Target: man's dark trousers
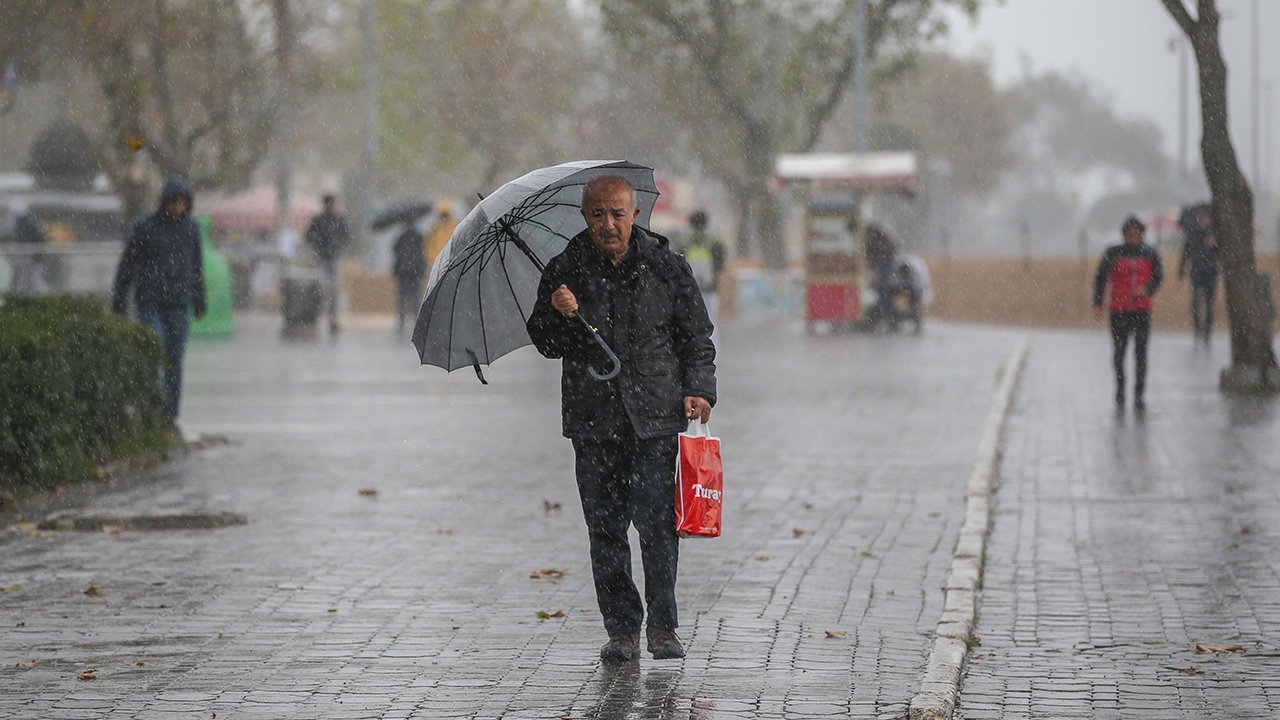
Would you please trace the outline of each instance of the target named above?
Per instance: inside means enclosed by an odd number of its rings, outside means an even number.
[[[182,384],[183,364],[190,325],[187,306],[168,307],[153,305],[142,305],[137,308],[138,321],[155,331],[160,340],[165,355],[164,384],[166,395],[164,411],[170,421],[175,421],[179,413]]]
[[[610,637],[639,634],[647,606],[649,628],[674,631],[678,624],[675,594],[679,539],[675,532],[674,504],[675,492],[674,475],[678,444],[676,434],[650,439],[637,439],[627,428],[619,439],[574,439],[576,474],[588,532],[595,588],[606,631]],[[633,521],[639,534],[645,579],[644,604],[632,578],[630,550],[627,533]]]
[[[1211,336],[1214,318],[1214,306],[1217,278],[1216,272],[1205,274],[1197,274],[1193,272],[1191,278],[1191,315],[1196,337],[1208,341]]]
[[[1134,398],[1143,398],[1147,366],[1147,350],[1150,331],[1151,316],[1149,312],[1111,312],[1110,317],[1110,328],[1113,341],[1113,360],[1116,382],[1116,396],[1118,401],[1123,399],[1125,391],[1125,375],[1124,362],[1129,336],[1134,337],[1135,373]]]

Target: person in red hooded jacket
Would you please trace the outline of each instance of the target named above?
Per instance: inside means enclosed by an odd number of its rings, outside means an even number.
[[[1133,335],[1135,360],[1134,410],[1145,410],[1144,397],[1147,362],[1147,349],[1153,305],[1153,296],[1161,284],[1163,274],[1161,260],[1155,249],[1144,243],[1145,226],[1137,217],[1129,216],[1122,225],[1123,243],[1109,247],[1104,253],[1098,267],[1094,283],[1093,304],[1098,317],[1102,316],[1105,291],[1109,288],[1110,329],[1113,342],[1113,361],[1116,381],[1115,400],[1118,408],[1125,404],[1125,376],[1124,361],[1129,337]]]

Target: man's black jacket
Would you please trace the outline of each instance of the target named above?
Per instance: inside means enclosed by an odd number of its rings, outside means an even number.
[[[196,313],[203,314],[207,308],[199,231],[190,214],[193,201],[192,188],[180,178],[169,178],[162,188],[159,210],[136,221],[128,238],[116,273],[112,294],[112,308],[117,314],[125,311],[130,291],[136,289],[137,305],[167,308],[192,307]],[[189,209],[182,217],[170,217],[164,208],[177,197],[186,197]]]
[[[539,352],[550,358],[562,358],[562,393],[563,435],[572,438],[614,438],[628,422],[640,439],[681,433],[688,425],[683,408],[683,396],[697,396],[716,404],[715,350],[710,337],[713,328],[688,262],[668,248],[668,239],[633,225],[630,252],[616,268],[595,247],[585,231],[572,239],[564,251],[551,260],[542,276],[535,304],[527,323],[528,332]],[[579,310],[593,326],[598,327],[621,361],[621,373],[610,381],[598,381],[586,373],[589,366],[603,373],[610,365],[578,318],[566,318],[550,305],[550,295],[563,283],[578,298]]]

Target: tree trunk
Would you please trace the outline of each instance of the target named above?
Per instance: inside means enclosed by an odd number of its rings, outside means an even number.
[[[1232,366],[1222,373],[1223,388],[1262,388],[1269,373],[1275,374],[1276,360],[1271,344],[1269,319],[1263,316],[1253,236],[1253,194],[1240,169],[1229,132],[1227,93],[1227,70],[1221,52],[1216,9],[1206,10],[1203,2],[1200,17],[1190,38],[1195,51],[1199,73],[1203,132],[1201,146],[1204,169],[1211,190],[1214,228],[1219,244],[1220,261],[1224,278],[1231,339]]]

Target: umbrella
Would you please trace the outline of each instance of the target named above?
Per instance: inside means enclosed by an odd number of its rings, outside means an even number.
[[[621,176],[635,188],[640,225],[647,227],[657,194],[652,169],[623,161],[577,161],[536,170],[506,184],[479,202],[461,221],[433,265],[412,339],[422,362],[450,370],[470,366],[485,383],[479,367],[531,342],[525,327],[545,263],[564,249],[570,239],[587,227],[579,211],[582,189],[594,177]],[[580,311],[576,316],[609,358],[613,369],[603,373],[590,369],[591,376],[603,381],[614,377],[621,366],[616,356]]]
[[[375,215],[370,222],[371,229],[380,230],[396,225],[413,223],[430,212],[433,206],[429,203],[414,201],[400,201],[386,206]]]

